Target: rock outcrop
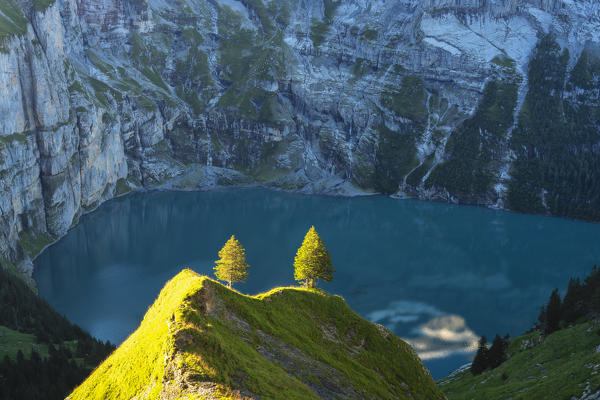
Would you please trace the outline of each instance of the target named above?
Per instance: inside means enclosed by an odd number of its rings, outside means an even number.
[[[0,0],[0,263],[28,270],[29,261],[45,244],[64,234],[82,213],[119,194],[142,188],[194,189],[214,186],[262,183],[289,190],[344,194],[375,192],[484,205],[595,220],[599,220],[600,183],[599,82],[600,4],[591,0],[418,1],[332,0],[186,0],[175,2],[152,0]],[[545,111],[558,118],[552,131],[544,127]],[[537,57],[536,68],[530,68],[532,57]]]

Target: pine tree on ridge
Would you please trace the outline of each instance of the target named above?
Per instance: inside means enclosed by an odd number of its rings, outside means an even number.
[[[305,236],[302,245],[298,250],[294,262],[294,266],[295,270],[294,275],[295,280],[304,283],[305,287],[310,288],[315,288],[317,278],[329,282],[333,280],[332,275],[334,271],[330,255],[324,243],[312,225]]]
[[[233,282],[242,282],[247,279],[249,266],[246,262],[245,250],[233,234],[223,247],[219,252],[219,260],[215,261],[215,266],[214,268],[217,279],[228,282],[228,288],[232,288]]]

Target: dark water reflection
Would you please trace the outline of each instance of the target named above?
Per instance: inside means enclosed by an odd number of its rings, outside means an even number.
[[[337,269],[334,282],[324,285],[326,290],[343,295],[353,308],[363,316],[387,326],[400,336],[417,340],[425,338],[419,350],[435,377],[440,377],[467,361],[468,355],[451,352],[462,349],[477,335],[493,336],[496,332],[518,334],[531,326],[553,287],[565,288],[570,276],[584,276],[600,258],[600,225],[453,205],[376,197],[354,199],[296,195],[255,189],[183,193],[157,192],[131,195],[108,202],[86,217],[64,238],[43,253],[36,261],[35,275],[41,295],[60,312],[98,337],[119,343],[135,328],[165,282],[183,267],[188,266],[201,273],[210,274],[218,251],[232,233],[245,245],[251,270],[247,283],[236,285],[242,292],[255,293],[280,285],[293,284],[292,262],[296,250],[310,225],[314,224],[328,246]],[[433,320],[434,330],[422,327]],[[467,325],[460,326],[460,317]]]

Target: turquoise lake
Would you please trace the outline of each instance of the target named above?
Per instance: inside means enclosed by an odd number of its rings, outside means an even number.
[[[600,259],[600,225],[557,218],[518,214],[481,208],[411,200],[399,200],[381,196],[350,198],[309,196],[258,189],[238,189],[210,192],[159,192],[137,193],[109,201],[87,215],[63,238],[47,249],[36,259],[34,275],[41,295],[58,311],[97,337],[119,344],[134,330],[166,281],[186,266],[211,277],[217,253],[233,233],[245,247],[250,268],[248,282],[234,286],[242,292],[253,294],[278,286],[294,284],[292,263],[297,249],[309,227],[314,224],[329,250],[336,270],[333,282],[320,284],[326,291],[342,295],[353,309],[366,318],[386,326],[414,346],[435,378],[440,378],[470,360],[473,343],[482,334],[491,340],[496,333],[517,335],[530,328],[553,288],[565,289],[571,276],[584,277]]]

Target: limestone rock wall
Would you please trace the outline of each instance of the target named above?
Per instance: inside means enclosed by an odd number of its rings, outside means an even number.
[[[542,36],[552,34],[563,49],[569,49],[569,70],[575,66],[584,50],[599,44],[600,6],[593,0],[570,2],[558,0],[407,0],[399,1],[363,0],[336,1],[326,0],[233,0],[165,2],[158,0],[57,0],[53,2],[0,0],[0,23],[10,20],[10,31],[0,37],[0,262],[28,269],[28,260],[46,243],[64,234],[82,213],[127,190],[157,187],[191,189],[220,185],[264,183],[289,190],[349,194],[371,191],[505,207],[515,155],[510,149],[511,135],[528,91],[529,61]],[[516,97],[501,107],[511,108],[498,141],[486,141],[493,128],[479,129],[478,168],[485,172],[489,186],[482,190],[456,190],[447,175],[434,172],[454,157],[464,123],[476,117],[489,82],[501,82],[515,87]],[[480,149],[493,143],[491,160]]]

